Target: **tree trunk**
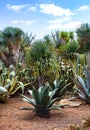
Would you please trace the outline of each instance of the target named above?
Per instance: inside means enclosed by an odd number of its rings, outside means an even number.
[[[6,54],[5,56],[5,53],[1,51],[0,52],[0,57],[2,61],[5,65],[6,66],[8,67],[9,65],[9,60],[7,56]]]

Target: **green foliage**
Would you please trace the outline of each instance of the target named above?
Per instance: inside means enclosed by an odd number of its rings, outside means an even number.
[[[89,46],[90,36],[90,25],[87,23],[83,23],[85,24],[80,24],[82,25],[78,28],[77,28],[76,32],[78,37],[79,45],[78,51],[81,53],[84,53],[90,50],[90,44]]]
[[[25,53],[25,57],[24,60],[25,58],[25,63],[28,68],[31,66],[31,59],[30,55],[31,47],[27,47],[29,48],[25,48],[24,53]]]
[[[86,79],[85,81],[82,77],[78,76],[77,75],[77,79],[78,79],[76,83],[77,87],[77,93],[80,98],[85,101],[86,101],[86,103],[90,104],[90,72],[87,72],[86,75]]]
[[[7,78],[7,82],[10,82],[10,86],[8,87],[7,88],[8,92],[10,96],[14,95],[18,90],[21,90],[22,94],[24,93],[24,84],[20,81],[18,81],[18,77],[13,78],[12,80],[8,80]]]
[[[18,41],[22,36],[23,34],[24,36],[24,32],[19,28],[9,26],[7,27],[3,30],[3,32],[5,40],[9,39],[10,38],[13,42],[14,43],[18,44],[17,43],[17,39]],[[19,39],[18,40],[18,38],[19,38]],[[15,41],[14,42],[14,40],[15,40]]]
[[[46,44],[46,40],[45,42],[41,40],[38,40],[34,42],[31,47],[26,49],[25,54],[25,60],[27,64],[28,65],[29,65],[33,63],[33,64],[37,64],[41,66],[44,66],[49,59],[50,59],[52,55],[52,51],[50,47],[50,45]]]
[[[46,82],[45,80],[49,78],[46,78],[51,74],[49,73],[53,73],[52,67],[53,69],[52,65],[54,66],[53,62],[54,63],[53,61],[52,61],[54,57],[55,56],[51,54],[53,54],[53,46],[49,43],[47,43],[48,39],[43,39],[45,40],[39,40],[33,43],[30,49],[27,49],[25,56],[26,61],[27,63],[27,67],[31,70],[35,72],[33,74],[36,76],[33,76],[38,78],[36,80],[40,83],[42,84]]]
[[[49,117],[50,115],[50,111],[53,110],[61,110],[61,106],[63,106],[59,104],[58,106],[58,104],[56,105],[54,104],[56,100],[57,102],[58,98],[54,98],[53,100],[53,95],[55,94],[56,90],[57,89],[53,90],[50,94],[49,89],[50,89],[48,85],[47,84],[43,86],[42,86],[37,89],[36,89],[34,86],[32,90],[29,90],[29,92],[32,97],[30,98],[26,97],[28,96],[22,95],[20,96],[24,97],[22,99],[32,105],[34,107],[26,108],[24,107],[20,109],[23,110],[30,110],[35,112],[37,116],[44,117]]]
[[[84,52],[89,52],[90,50],[90,42],[87,42],[84,46]]]
[[[78,44],[74,41],[70,41],[72,42],[68,42],[66,45],[66,49],[67,53],[75,53],[78,47]]]
[[[74,82],[75,78],[75,73],[76,75],[75,70],[73,66],[73,64],[69,63],[67,63],[65,64],[64,62],[61,62],[60,67],[61,68],[60,71],[61,80],[67,81],[66,82],[66,86],[65,84],[66,88],[65,87],[66,91],[73,91],[74,86],[75,84],[75,80]]]
[[[52,91],[56,89],[56,91],[54,95],[53,94],[53,98],[59,97],[60,99],[63,98],[63,97],[68,90],[69,89],[71,88],[71,83],[68,83],[67,80],[63,79],[65,80],[63,80],[57,79],[59,80],[54,80],[54,82],[50,82],[49,85],[50,83],[51,91]]]
[[[59,48],[59,52],[61,56],[65,55],[66,53],[66,45],[65,44],[61,44]]]
[[[76,32],[79,38],[83,39],[85,37],[90,36],[90,25],[88,23],[84,23],[83,25],[82,23],[80,27],[76,29]]]
[[[83,79],[85,76],[85,70],[86,62],[86,58],[85,54],[77,54],[76,67],[76,74],[82,77]]]
[[[32,46],[30,54],[33,61],[41,61],[39,62],[43,61],[41,62],[47,61],[45,60],[50,58],[52,53],[51,52],[48,47],[42,40],[37,40],[39,41],[34,42]]]
[[[25,87],[24,83],[18,80],[18,75],[16,75],[16,72],[13,68],[9,67],[11,68],[3,68],[3,70],[0,76],[0,83],[2,87],[7,89],[9,96],[10,96],[14,94],[19,90],[21,90],[22,93],[24,93],[24,87]]]

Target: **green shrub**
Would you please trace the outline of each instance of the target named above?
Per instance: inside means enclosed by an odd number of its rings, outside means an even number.
[[[90,51],[90,42],[87,42],[84,46],[84,52],[86,52]]]
[[[75,53],[78,47],[78,44],[74,41],[70,41],[72,42],[68,42],[66,45],[66,49],[67,53]]]
[[[62,79],[64,80],[53,80],[55,81],[50,83],[51,91],[55,90],[56,88],[57,90],[53,96],[53,98],[59,97],[60,99],[63,98],[63,97],[67,91],[71,88],[71,82],[68,83],[68,80]]]

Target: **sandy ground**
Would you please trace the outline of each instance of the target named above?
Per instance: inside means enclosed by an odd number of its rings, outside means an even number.
[[[55,128],[59,128],[66,127],[70,124],[80,124],[82,120],[83,119],[89,117],[90,119],[90,106],[88,105],[80,105],[79,107],[69,108],[67,107],[65,108],[61,111],[51,111],[51,117],[47,119],[46,118],[42,118],[38,117],[31,111],[25,111],[19,110],[19,108],[24,106],[28,106],[30,105],[26,103],[19,97],[13,97],[15,98],[11,98],[6,102],[8,103],[0,103],[0,130],[50,130]],[[88,127],[88,128],[84,130],[90,130],[90,127]]]

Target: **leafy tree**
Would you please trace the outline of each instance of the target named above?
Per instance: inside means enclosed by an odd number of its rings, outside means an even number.
[[[90,25],[88,23],[84,23],[83,25],[82,23],[80,27],[76,29],[76,31],[78,38],[80,38],[82,40],[88,36],[90,36]]]
[[[90,25],[88,23],[85,23],[85,24],[81,24],[81,26],[76,31],[79,40],[80,49],[82,50],[82,52],[86,52],[86,60],[88,65],[88,68],[90,70],[90,51],[89,48],[88,48],[90,45],[89,45],[90,44]],[[87,48],[88,48],[88,52],[87,52]],[[89,46],[87,47],[87,46]]]
[[[81,49],[81,52],[86,52],[87,51],[86,48],[88,47],[85,47],[89,45],[88,44],[90,41],[90,25],[87,23],[83,24],[82,23],[80,27],[76,29],[77,37],[78,35],[79,47],[79,52]]]

